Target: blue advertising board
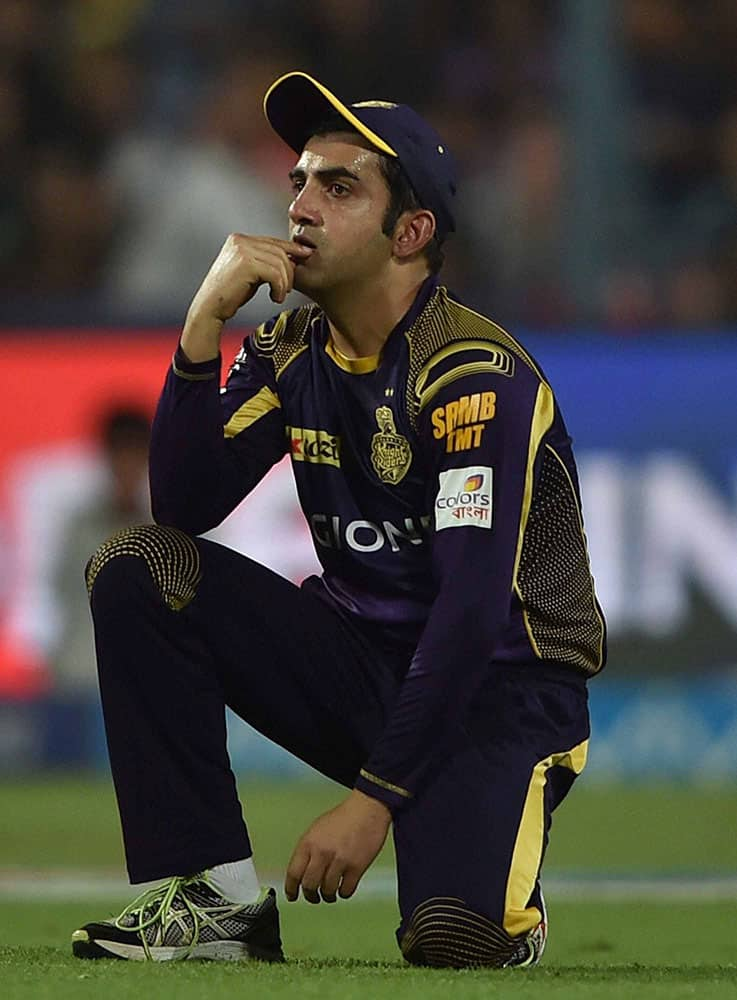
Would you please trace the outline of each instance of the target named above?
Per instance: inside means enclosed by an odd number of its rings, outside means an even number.
[[[546,371],[575,443],[593,571],[609,628],[609,663],[603,675],[591,684],[593,737],[589,773],[602,779],[673,778],[688,780],[737,780],[737,419],[737,336],[678,335],[616,340],[597,336],[529,336],[521,339]],[[92,693],[76,702],[0,703],[0,770],[67,762],[74,765],[105,760],[103,740]],[[231,717],[230,747],[236,769],[253,772],[302,773],[305,768]],[[293,559],[296,549],[293,537],[266,524],[270,515],[294,524],[294,498],[276,478],[266,504],[248,509],[243,524],[258,525],[258,541],[266,539]],[[235,531],[222,540],[261,559]],[[293,579],[303,570],[297,559]]]

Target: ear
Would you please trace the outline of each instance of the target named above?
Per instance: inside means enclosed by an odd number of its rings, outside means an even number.
[[[393,255],[400,260],[406,259],[422,251],[433,238],[436,227],[435,217],[431,211],[424,209],[414,212],[405,212],[398,221],[393,236]]]

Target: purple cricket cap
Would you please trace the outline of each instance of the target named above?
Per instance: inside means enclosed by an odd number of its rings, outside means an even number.
[[[456,173],[453,157],[436,131],[409,106],[384,101],[372,100],[346,105],[315,79],[303,72],[295,71],[282,76],[271,85],[264,98],[264,112],[273,129],[295,152],[300,153],[315,129],[333,112],[337,112],[380,152],[397,158],[423,206],[435,214],[438,235],[442,238],[455,230],[453,207],[456,190]]]

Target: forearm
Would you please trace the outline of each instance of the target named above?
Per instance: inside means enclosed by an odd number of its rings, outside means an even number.
[[[312,250],[298,244],[269,237],[250,237],[231,233],[194,297],[188,311],[181,339],[181,346],[187,358],[194,363],[210,361],[218,357],[223,326],[255,293],[261,283],[269,284],[273,301],[282,302],[291,289],[294,272],[294,259],[303,259],[310,256]]]
[[[224,321],[213,315],[212,312],[202,307],[196,297],[188,312],[180,342],[181,348],[190,362],[197,363],[211,361],[219,358],[221,337]]]
[[[224,390],[220,390],[220,358],[193,363],[180,348],[176,352],[161,395],[153,425],[150,462],[150,478],[153,514],[157,522],[176,526],[191,534],[200,534],[218,525],[256,485],[286,451],[286,439],[280,404],[267,370],[252,356],[248,363],[234,364]],[[251,418],[244,425],[237,420],[243,408],[250,410]],[[240,353],[245,357],[247,348]]]
[[[220,339],[224,324],[253,296],[260,284],[269,284],[273,300],[281,302],[292,288],[295,258],[310,257],[311,249],[276,238],[230,234],[189,307],[179,347],[159,401],[152,434],[150,476],[152,507],[155,519],[197,535],[219,524],[285,452],[284,427],[272,378],[255,366],[255,372],[231,373],[224,397],[220,392]],[[242,425],[228,427],[229,419],[263,392],[256,414]]]
[[[506,621],[504,613],[492,614],[488,603],[457,606],[453,615],[447,602],[440,600],[428,622],[387,725],[356,780],[355,788],[382,801],[393,811],[399,810],[416,796],[432,773],[434,762],[446,752],[446,744],[460,726],[472,700],[492,669],[493,651]]]
[[[150,455],[150,484],[153,515],[157,522],[179,527],[192,534],[199,534],[217,525],[228,512],[222,489],[233,477],[225,450],[219,399],[220,365],[218,358],[200,366],[192,365],[178,352],[168,374],[153,423]]]

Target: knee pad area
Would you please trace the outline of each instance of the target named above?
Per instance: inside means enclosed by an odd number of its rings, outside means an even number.
[[[101,544],[88,563],[85,572],[88,593],[91,597],[95,582],[103,569],[119,556],[131,556],[140,558],[145,562],[154,584],[159,591],[165,603],[171,610],[178,611],[187,606],[196,595],[197,586],[201,578],[200,555],[194,540],[179,529],[152,524],[123,529]]]
[[[483,916],[469,909],[462,899],[450,897],[436,897],[423,901],[413,912],[405,933],[399,943],[404,959],[415,965],[456,968],[477,967],[501,968],[516,963],[528,953],[525,938],[513,938],[502,927]]]

